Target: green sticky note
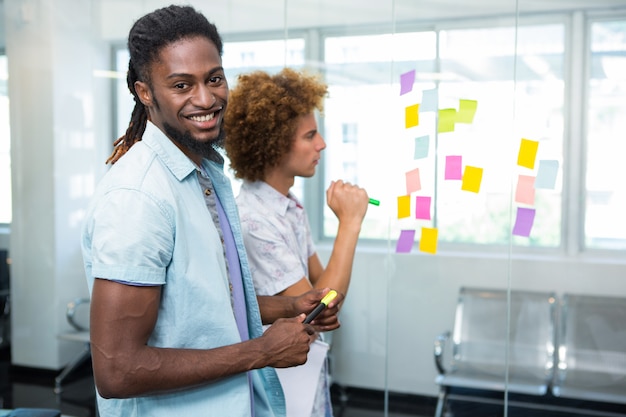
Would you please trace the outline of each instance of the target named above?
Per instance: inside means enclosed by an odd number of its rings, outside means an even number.
[[[461,99],[459,102],[459,108],[458,113],[456,119],[456,123],[472,123],[474,118],[477,107],[477,101],[473,100]]]
[[[455,130],[455,124],[457,112],[453,107],[449,109],[439,109],[438,128],[439,133],[451,132]]]

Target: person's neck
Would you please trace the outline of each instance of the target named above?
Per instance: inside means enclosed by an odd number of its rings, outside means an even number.
[[[275,171],[267,173],[263,181],[282,194],[286,196],[288,195],[290,189],[294,184],[295,180],[293,176],[289,177],[280,174]]]

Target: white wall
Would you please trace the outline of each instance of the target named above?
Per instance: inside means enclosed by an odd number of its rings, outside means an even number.
[[[459,286],[501,288],[525,289],[537,291],[554,291],[560,295],[566,292],[626,297],[626,259],[595,261],[582,258],[548,257],[532,258],[514,255],[510,260],[506,248],[497,253],[483,254],[459,254],[441,253],[430,255],[415,252],[411,254],[389,254],[363,247],[358,247],[349,294],[341,314],[342,327],[333,335],[334,378],[336,382],[350,386],[424,395],[436,395],[437,388],[434,382],[436,371],[433,356],[434,339],[444,331],[452,329]],[[324,260],[329,257],[329,248],[318,248]]]
[[[42,0],[26,2],[9,2],[5,4],[6,49],[9,65],[9,77],[13,211],[10,240],[12,307],[12,360],[14,364],[32,367],[58,369],[83,347],[59,341],[56,335],[70,328],[65,321],[65,305],[75,297],[88,295],[79,244],[79,231],[83,211],[95,182],[103,172],[106,155],[102,153],[110,139],[108,128],[110,118],[107,97],[109,81],[92,77],[94,69],[105,67],[109,52],[108,47],[98,41],[93,32],[94,25],[91,2],[64,0]]]

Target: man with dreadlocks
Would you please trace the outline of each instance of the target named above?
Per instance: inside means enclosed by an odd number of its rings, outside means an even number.
[[[113,165],[98,186],[87,213],[81,241],[87,281],[91,292],[91,349],[99,412],[101,417],[138,416],[241,416],[270,417],[286,415],[284,396],[274,369],[304,364],[316,331],[332,330],[340,326],[336,315],[341,296],[311,327],[302,321],[330,289],[316,289],[298,297],[256,297],[245,251],[234,196],[223,170],[223,161],[217,149],[223,139],[222,122],[228,99],[228,88],[221,62],[222,42],[215,26],[191,7],[169,6],[147,14],[132,25],[128,40],[130,58],[127,82],[136,104],[127,133],[117,141],[109,162]],[[262,323],[274,323],[264,334]]]

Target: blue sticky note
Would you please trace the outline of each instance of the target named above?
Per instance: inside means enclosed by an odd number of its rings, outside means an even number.
[[[429,136],[428,135],[424,136],[416,137],[415,142],[414,159],[422,159],[428,157],[429,147]]]
[[[405,94],[411,91],[412,91],[414,82],[415,80],[415,69],[400,75],[400,88],[401,86],[400,95],[401,95]]]
[[[559,164],[559,160],[540,160],[539,163],[537,174],[535,181],[535,189],[553,189],[555,188],[557,173],[558,175]]]
[[[421,113],[426,112],[432,112],[438,110],[438,96],[437,89],[432,89],[430,90],[424,90],[422,93],[422,101],[419,110]]]

